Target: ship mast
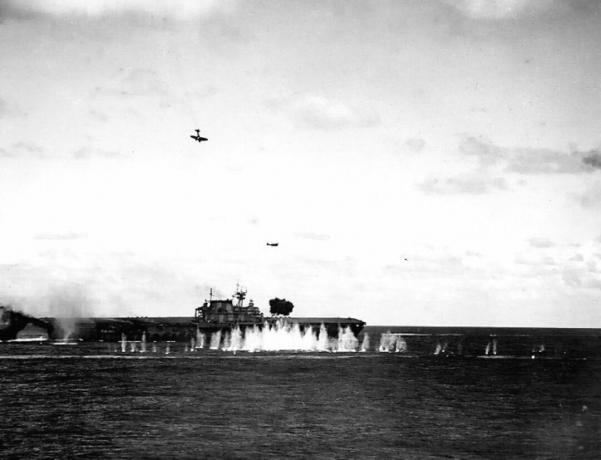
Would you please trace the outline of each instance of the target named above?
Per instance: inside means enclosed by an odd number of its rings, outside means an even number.
[[[237,283],[236,290],[236,292],[234,296],[238,301],[236,306],[238,307],[242,307],[243,306],[243,302],[246,296],[247,291],[244,289],[240,287],[239,283]]]

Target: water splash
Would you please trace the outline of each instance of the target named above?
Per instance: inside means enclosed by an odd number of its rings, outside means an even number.
[[[196,337],[196,348],[200,349],[204,348],[205,344],[205,334],[197,330]]]
[[[219,330],[211,334],[210,347],[211,350],[218,350],[221,344],[221,330]]]
[[[407,345],[404,339],[401,334],[397,333],[392,333],[389,331],[382,334],[380,338],[380,343],[378,351],[383,352],[403,352],[407,351]]]
[[[358,341],[350,328],[351,327],[344,327],[339,333],[337,347],[335,351],[344,352],[355,352],[358,346]]]
[[[360,351],[362,352],[366,352],[369,351],[370,342],[369,335],[370,334],[365,333],[363,339]]]
[[[358,341],[350,327],[341,327],[337,338],[329,338],[324,324],[317,330],[309,326],[302,328],[300,324],[283,320],[272,323],[265,323],[262,328],[256,325],[242,330],[237,326],[230,331],[217,331],[212,334],[210,340],[210,349],[235,352],[240,351],[256,352],[261,351],[302,351],[325,352],[355,352],[358,347]]]

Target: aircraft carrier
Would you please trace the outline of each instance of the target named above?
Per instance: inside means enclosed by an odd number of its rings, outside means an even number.
[[[242,331],[250,327],[261,328],[268,327],[279,321],[292,326],[297,324],[301,330],[308,328],[318,331],[323,324],[329,337],[337,337],[340,330],[350,329],[356,337],[365,325],[365,322],[355,318],[345,317],[299,317],[265,316],[252,301],[245,305],[246,290],[237,289],[232,299],[213,299],[212,294],[201,306],[196,308],[194,316],[176,317],[132,317],[36,318],[17,312],[6,306],[0,306],[0,341],[29,340],[37,339],[41,341],[48,340],[93,341],[116,342],[121,340],[124,335],[130,340],[140,340],[144,336],[147,341],[169,341],[186,342],[196,337],[199,332],[209,335],[218,331],[230,331],[237,327]]]

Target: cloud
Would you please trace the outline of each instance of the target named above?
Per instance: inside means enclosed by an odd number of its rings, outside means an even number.
[[[409,138],[405,143],[406,146],[412,151],[416,153],[421,153],[424,149],[426,144],[425,140],[424,140],[420,138]]]
[[[601,184],[595,184],[588,188],[582,193],[579,195],[575,196],[576,200],[585,208],[596,208],[601,206]]]
[[[115,85],[104,87],[98,86],[94,88],[92,96],[109,96],[119,98],[127,97],[152,96],[163,98],[171,97],[169,87],[156,71],[142,68],[129,69],[125,75],[122,69],[117,76],[119,79]]]
[[[294,234],[299,238],[306,239],[320,241],[330,240],[330,236],[326,234],[317,233],[309,232],[298,232]]]
[[[72,159],[83,160],[94,158],[103,158],[112,159],[126,156],[117,151],[107,150],[91,147],[82,147],[73,152]]]
[[[441,179],[435,178],[431,178],[424,181],[418,185],[418,189],[426,193],[431,194],[445,195],[450,194],[471,194],[475,195],[488,193],[497,190],[504,190],[508,188],[506,182],[503,178],[497,177],[493,178],[481,177],[470,175],[458,176]]]
[[[350,127],[368,127],[376,125],[380,123],[379,116],[372,111],[361,110],[338,101],[331,100],[322,96],[305,94],[291,97],[286,97],[273,100],[269,102],[269,106],[284,110],[299,125],[315,129],[326,130],[332,130]]]
[[[48,156],[45,152],[44,148],[37,144],[29,142],[22,142],[13,143],[10,147],[4,148],[0,148],[0,157],[9,158],[48,158]]]
[[[445,0],[445,3],[452,6],[464,15],[472,19],[487,20],[507,20],[538,15],[552,8],[557,3],[553,0]]]
[[[64,240],[64,241],[71,240],[75,240],[87,238],[87,234],[83,233],[70,232],[60,233],[54,233],[47,232],[43,233],[38,233],[33,237],[37,240],[59,240],[57,241]]]
[[[462,140],[458,150],[464,154],[477,158],[482,168],[492,168],[498,166],[508,172],[513,172],[521,174],[568,174],[589,173],[601,168],[601,154],[596,150],[584,152],[580,151],[565,152],[548,149],[538,149],[521,147],[513,148],[498,146],[482,138],[468,136]]]
[[[583,157],[582,159],[583,163],[590,166],[594,169],[601,169],[601,152],[598,150],[591,150],[591,151],[583,153]]]
[[[593,267],[578,266],[574,267],[568,267],[563,269],[561,273],[562,282],[571,287],[579,287],[589,289],[601,289],[601,280],[598,275],[598,271]]]
[[[530,245],[537,248],[546,248],[553,247],[554,243],[550,240],[546,238],[538,237],[533,237],[528,240]]]
[[[8,0],[2,5],[3,15],[15,17],[25,17],[33,15],[101,17],[109,15],[138,14],[162,17],[177,20],[192,20],[209,15],[218,11],[227,11],[233,8],[235,2],[230,0],[173,0],[169,1],[157,0],[87,0],[83,1],[77,0]]]

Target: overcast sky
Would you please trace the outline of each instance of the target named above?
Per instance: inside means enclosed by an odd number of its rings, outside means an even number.
[[[495,0],[417,1],[210,1],[0,0],[0,299],[36,314],[56,314],[62,308],[81,315],[191,315],[212,288],[229,297],[239,281],[265,313],[270,297],[285,297],[294,303],[296,316],[353,316],[375,324],[601,327],[601,7],[598,1]],[[210,141],[198,144],[188,137],[197,127]]]

